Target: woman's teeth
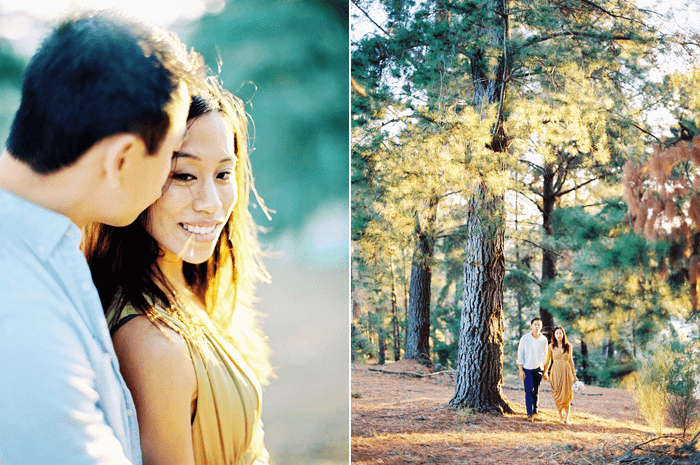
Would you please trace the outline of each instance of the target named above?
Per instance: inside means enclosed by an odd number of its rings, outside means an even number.
[[[208,227],[195,226],[183,223],[181,223],[181,226],[186,230],[195,234],[209,234],[213,233],[216,228],[216,225]]]

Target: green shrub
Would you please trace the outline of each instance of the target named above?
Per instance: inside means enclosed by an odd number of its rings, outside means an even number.
[[[643,356],[639,363],[638,378],[636,386],[637,400],[642,414],[650,426],[659,434],[665,425],[667,418],[674,427],[682,428],[684,437],[688,429],[697,425],[700,408],[700,404],[695,394],[698,387],[698,378],[700,374],[700,368],[697,362],[697,340],[694,344],[674,340],[660,345]]]

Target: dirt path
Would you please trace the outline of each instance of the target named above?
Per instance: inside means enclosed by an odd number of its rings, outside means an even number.
[[[393,371],[428,373],[427,369],[411,361],[401,361],[381,367],[366,365],[353,365],[351,387],[352,463],[360,465],[390,464],[604,464],[626,453],[630,445],[641,443],[654,437],[651,430],[642,419],[632,394],[624,390],[589,387],[575,395],[572,405],[571,425],[561,425],[547,383],[543,382],[540,392],[540,414],[537,423],[525,422],[524,394],[520,380],[514,374],[506,377],[504,393],[516,413],[500,417],[484,414],[461,414],[450,409],[447,405],[454,393],[454,382],[445,374],[423,378],[370,371],[377,368]],[[662,439],[653,443],[674,445],[679,442],[674,439]],[[670,429],[665,433],[678,433]]]

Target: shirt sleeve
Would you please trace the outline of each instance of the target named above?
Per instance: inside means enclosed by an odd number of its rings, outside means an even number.
[[[47,463],[106,465],[131,465],[124,453],[122,445],[106,422],[100,406],[100,398],[94,387],[96,375],[75,328],[59,317],[56,309],[39,310],[35,308],[7,316],[0,316],[0,365],[2,372],[0,379],[0,410],[2,417],[0,424],[0,463],[42,464]]]
[[[518,351],[517,362],[516,360],[517,365],[524,365],[524,348],[523,339],[521,336],[521,338],[518,345]]]

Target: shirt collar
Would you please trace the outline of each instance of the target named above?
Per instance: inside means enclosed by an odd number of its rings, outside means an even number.
[[[0,189],[0,231],[19,237],[31,248],[41,260],[47,260],[64,239],[68,240],[67,245],[78,247],[81,239],[80,229],[68,218],[58,213],[35,204],[25,199]]]

